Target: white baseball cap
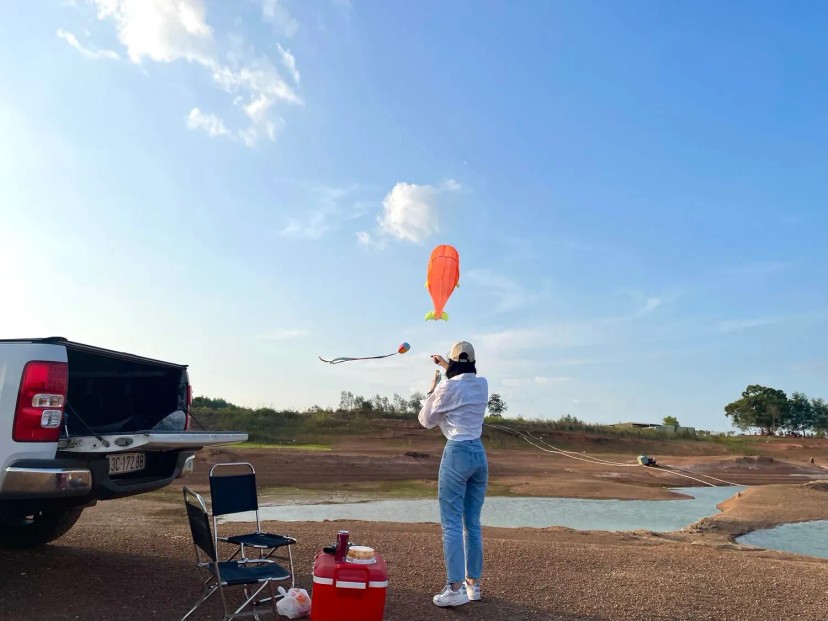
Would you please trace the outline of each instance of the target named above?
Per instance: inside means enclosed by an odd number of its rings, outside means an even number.
[[[463,341],[458,341],[452,347],[449,356],[450,360],[455,361],[460,361],[461,357],[465,355],[465,360],[469,362],[475,362],[475,354],[473,346],[469,342]]]

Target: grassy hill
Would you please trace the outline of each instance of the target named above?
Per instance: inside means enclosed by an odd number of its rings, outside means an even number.
[[[197,397],[191,410],[194,420],[191,428],[213,430],[236,430],[248,433],[250,443],[280,446],[329,446],[344,438],[360,436],[401,443],[406,436],[422,432],[415,410],[409,407],[382,409],[369,406],[350,409],[327,410],[315,407],[303,412],[265,408],[252,409],[238,406],[221,399]],[[524,432],[567,450],[634,453],[644,450],[677,454],[728,453],[755,454],[754,443],[750,437],[699,431],[695,433],[671,433],[654,430],[588,424],[569,416],[555,420],[491,417],[485,418],[484,436],[487,446],[494,448],[527,447],[525,440],[504,430],[491,427],[497,425]]]

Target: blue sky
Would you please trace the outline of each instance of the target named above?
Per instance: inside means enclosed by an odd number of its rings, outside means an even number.
[[[479,371],[505,399],[509,416],[556,418],[568,413],[592,422],[657,421],[668,413],[699,429],[730,430],[722,408],[752,382],[828,398],[828,119],[826,5],[820,3],[746,2],[447,2],[127,0],[56,1],[0,4],[0,214],[0,337],[53,335],[189,364],[195,391],[247,405],[289,408],[336,405],[342,389],[369,396],[425,390],[434,368],[428,357],[462,338],[477,346]],[[424,287],[429,251],[441,242],[456,246],[461,256],[461,284],[447,304],[448,322],[423,321],[432,303]],[[405,339],[410,353],[379,361],[326,365],[316,358],[389,354]]]

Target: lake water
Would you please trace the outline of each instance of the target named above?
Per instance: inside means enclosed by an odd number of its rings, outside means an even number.
[[[483,526],[512,527],[537,527],[562,526],[580,530],[626,531],[641,529],[659,532],[678,530],[700,519],[718,513],[716,505],[742,491],[743,486],[671,488],[676,491],[693,497],[689,499],[651,501],[647,500],[610,500],[534,497],[487,497],[481,515]],[[439,523],[439,507],[436,499],[386,500],[351,503],[264,506],[260,507],[261,520],[288,521],[353,520],[399,522],[426,522]],[[255,519],[253,513],[226,516],[233,521],[250,521]]]
[[[750,545],[768,549],[788,552],[822,558],[828,558],[828,521],[816,521],[784,524],[773,528],[754,531],[741,536],[736,539],[737,543]]]

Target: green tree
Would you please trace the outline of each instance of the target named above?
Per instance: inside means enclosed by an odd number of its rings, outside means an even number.
[[[814,428],[814,409],[812,403],[804,393],[798,392],[794,392],[789,400],[788,405],[787,416],[783,422],[783,426],[790,431],[801,433]]]
[[[811,408],[812,424],[812,428],[817,434],[828,435],[828,404],[821,398],[813,398],[810,402]]]
[[[198,396],[193,399],[192,406],[195,407],[200,407],[216,409],[234,408],[235,406],[224,399],[219,398],[215,399],[204,396]]]
[[[354,408],[354,404],[355,400],[354,395],[349,391],[341,391],[340,395],[340,399],[339,410],[350,411]]]
[[[665,416],[663,419],[663,424],[669,426],[679,426],[679,422],[677,418],[673,416]]]
[[[408,409],[408,403],[406,399],[397,393],[394,393],[393,398],[393,404],[394,412],[398,414],[403,414],[407,413]]]
[[[408,410],[410,414],[418,414],[426,397],[422,392],[417,391],[412,394],[408,401]]]
[[[742,393],[742,398],[729,404],[724,407],[725,415],[731,418],[733,425],[743,431],[753,428],[758,428],[763,435],[774,435],[781,425],[788,420],[789,404],[787,397],[784,391],[759,385],[749,385]]]
[[[387,396],[376,394],[371,400],[372,405],[374,410],[379,411],[377,412],[387,413],[391,411],[391,406],[390,401]]]
[[[504,412],[508,409],[506,404],[498,393],[493,393],[490,397],[487,406],[488,410],[492,416],[497,417],[502,417],[503,412]]]
[[[355,396],[354,401],[354,409],[359,410],[366,411],[373,410],[373,404],[370,399],[366,399],[365,397],[361,396]]]

